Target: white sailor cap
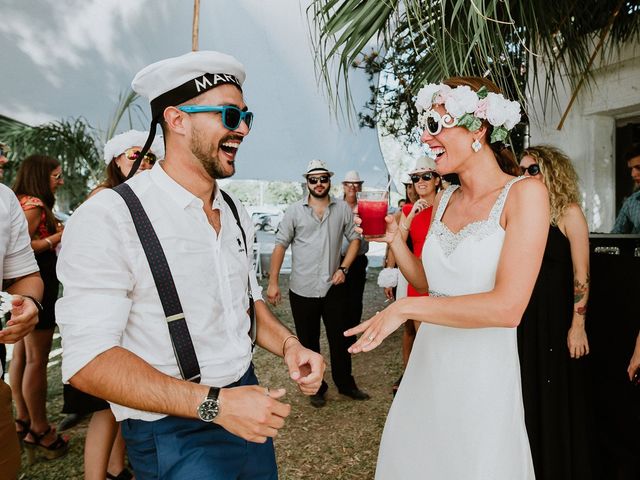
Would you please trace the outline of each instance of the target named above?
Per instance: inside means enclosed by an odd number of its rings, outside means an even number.
[[[147,66],[138,72],[133,79],[131,86],[135,92],[149,99],[151,108],[152,118],[149,135],[139,158],[134,164],[128,176],[130,179],[135,173],[141,160],[150,147],[156,132],[157,124],[161,121],[164,110],[170,106],[175,106],[185,102],[217,86],[224,84],[233,84],[241,90],[246,76],[244,66],[232,56],[214,51],[195,51],[180,56],[162,60]]]
[[[115,158],[122,154],[130,148],[136,146],[141,148],[146,142],[149,133],[136,130],[129,130],[113,137],[104,145],[104,160],[107,165]],[[162,137],[155,137],[152,144],[149,149],[159,160],[164,159],[164,147]]]
[[[208,90],[222,84],[235,84],[240,90],[246,76],[243,65],[232,56],[214,51],[195,51],[180,56],[162,60],[147,66],[137,73],[132,82],[131,87],[137,93],[149,99],[152,110],[152,117],[155,119],[162,115],[165,108],[180,104],[203,93]]]

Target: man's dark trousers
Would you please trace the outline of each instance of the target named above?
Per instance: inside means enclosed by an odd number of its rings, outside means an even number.
[[[350,328],[357,326],[361,321],[363,310],[363,296],[366,280],[366,272],[368,261],[366,254],[362,254],[357,256],[349,269],[345,283],[347,290],[347,309],[345,321],[345,327]]]
[[[166,417],[160,420],[148,422],[140,420],[124,420],[121,424],[129,458],[137,480],[165,479],[212,480],[277,480],[278,476],[273,443],[270,437],[265,444],[249,442],[230,433],[216,424],[208,423],[199,420],[174,417]],[[243,377],[231,386],[259,384],[251,366]]]
[[[329,345],[332,377],[337,387],[340,392],[351,391],[357,387],[351,372],[351,355],[347,350],[350,345],[354,343],[355,337],[346,337],[342,334],[347,328],[345,322],[347,295],[347,290],[344,284],[332,286],[324,297],[303,297],[290,290],[289,295],[291,308],[297,335],[302,345],[316,352],[320,353],[320,318],[324,323]],[[322,395],[328,390],[328,386],[324,380],[318,394]]]

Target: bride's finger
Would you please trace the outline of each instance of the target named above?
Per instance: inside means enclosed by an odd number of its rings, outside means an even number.
[[[365,321],[354,327],[343,332],[344,336],[353,336],[363,332],[364,331],[368,328],[370,324],[372,319],[368,319],[370,320]]]
[[[357,353],[370,351],[380,345],[382,339],[378,334],[376,329],[369,329],[347,350],[351,353]]]

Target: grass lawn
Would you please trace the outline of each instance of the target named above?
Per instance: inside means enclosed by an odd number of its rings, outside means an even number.
[[[329,365],[325,377],[330,386],[327,405],[320,409],[313,408],[290,380],[282,360],[258,348],[253,357],[261,384],[272,388],[287,387],[286,401],[292,404],[292,412],[276,440],[276,451],[281,480],[312,479],[371,479],[374,475],[378,446],[386,415],[392,399],[391,385],[401,372],[400,338],[402,330],[398,330],[375,351],[355,356],[353,362],[353,372],[359,387],[373,396],[369,401],[355,401],[338,394],[331,380]],[[23,454],[22,479],[41,480],[70,480],[83,478],[83,449],[88,419],[65,433],[71,438],[70,454],[60,459],[41,462],[29,467]],[[49,371],[48,411],[53,424],[61,419],[62,389],[59,363],[54,362]],[[364,298],[364,319],[368,318],[386,305],[382,289],[375,284],[379,269],[369,269]],[[288,276],[282,275],[280,279],[284,302],[273,311],[292,330],[293,324],[287,294]],[[328,348],[323,330],[322,350],[327,354]],[[52,348],[60,348],[58,339]]]

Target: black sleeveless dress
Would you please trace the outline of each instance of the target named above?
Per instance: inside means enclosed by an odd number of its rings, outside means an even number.
[[[589,389],[588,356],[571,360],[567,344],[567,334],[571,324],[573,312],[573,270],[569,241],[557,226],[551,226],[539,275],[530,300],[518,329],[518,346],[522,378],[522,387],[526,426],[537,480],[589,480],[593,478],[592,460],[596,457],[594,450],[594,422],[590,404],[591,393]]]

